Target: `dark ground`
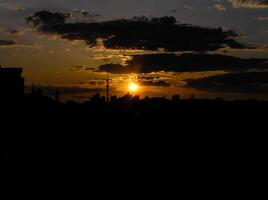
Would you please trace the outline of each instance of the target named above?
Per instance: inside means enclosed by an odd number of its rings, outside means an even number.
[[[71,102],[64,104],[58,103],[46,97],[36,97],[32,96],[16,102],[9,101],[1,104],[1,147],[2,159],[7,162],[20,161],[34,162],[39,161],[46,162],[79,161],[88,162],[93,158],[112,158],[125,159],[154,158],[171,156],[175,159],[194,161],[202,160],[217,161],[231,160],[236,161],[245,159],[262,161],[267,155],[267,125],[268,103],[254,100],[227,102],[220,99],[214,100],[180,100],[175,98],[171,101],[163,98],[156,98],[140,100],[129,96],[112,100],[108,105],[103,99],[96,96],[89,102],[82,104]]]

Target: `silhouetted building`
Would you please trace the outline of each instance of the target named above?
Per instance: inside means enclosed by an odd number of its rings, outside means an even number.
[[[37,87],[33,84],[32,86],[31,95],[33,97],[40,98],[44,97],[44,94],[42,89]],[[55,95],[56,97],[56,94]],[[56,99],[55,100],[56,102]]]
[[[117,96],[111,96],[111,101],[112,103],[116,103],[118,101]]]
[[[54,99],[58,104],[60,101],[60,91],[57,90],[55,93],[55,99]]]
[[[22,68],[2,68],[0,65],[0,90],[1,98],[8,98],[8,99],[12,98],[16,98],[23,97],[24,95],[24,79],[21,75],[23,71]]]
[[[104,104],[105,102],[105,97],[102,96],[98,93],[94,95],[91,97],[91,103],[96,104]]]
[[[172,96],[172,101],[175,102],[179,102],[180,100],[180,96],[179,95],[176,95]]]
[[[138,102],[140,101],[140,96],[139,95],[135,95],[133,98],[133,102],[137,103]]]

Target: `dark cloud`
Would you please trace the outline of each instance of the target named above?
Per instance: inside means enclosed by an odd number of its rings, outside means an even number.
[[[14,35],[19,35],[22,33],[18,30],[14,29],[11,29],[7,30],[8,33]]]
[[[95,80],[90,80],[88,83],[88,84],[96,86],[102,86],[106,84],[106,80],[104,79],[93,79]]]
[[[152,80],[150,81],[142,81],[138,82],[142,85],[147,86],[153,86],[168,87],[172,85],[170,83],[163,80],[158,80],[154,81]]]
[[[50,27],[52,28],[53,26],[65,24],[66,19],[70,18],[72,16],[68,13],[58,13],[60,12],[53,13],[45,11],[40,11],[31,16],[27,17],[26,20],[28,23],[31,22],[32,22],[34,26],[39,26],[44,28],[45,31],[46,27],[48,28]]]
[[[172,54],[150,54],[146,55],[134,55],[132,60],[128,61],[126,67],[119,64],[107,64],[99,66],[99,71],[103,72],[107,72],[116,74],[137,73],[147,73],[163,71],[170,72],[189,72],[212,71],[222,70],[225,71],[244,71],[255,68],[267,68],[268,66],[266,65],[267,59],[253,59],[255,58],[246,59],[218,54],[184,54],[180,55]]]
[[[221,75],[212,76],[196,80],[186,80],[188,86],[195,88],[212,92],[233,92],[237,93],[258,94],[267,94],[268,90],[268,72],[247,72],[245,73],[233,73]]]
[[[135,71],[135,70],[128,67],[129,66],[124,66],[120,64],[116,64],[108,63],[110,64],[105,64],[100,66],[99,68],[99,72],[106,72],[114,74],[121,74],[134,73]]]
[[[66,21],[70,16],[70,14],[62,13],[53,13],[46,11],[42,11],[36,13],[33,15],[26,18],[27,22],[31,23],[43,33],[58,34],[64,39],[73,40],[84,40],[90,46],[96,46],[98,37],[104,39],[104,45],[106,48],[117,49],[136,49],[153,50],[164,49],[167,51],[201,51],[216,50],[223,47],[238,48],[240,49],[248,47],[236,41],[234,38],[240,36],[232,30],[224,31],[220,28],[213,28],[201,27],[192,25],[178,24],[174,17],[165,17],[149,19],[145,17],[138,17],[128,20],[124,19],[111,21],[90,23],[67,23]]]
[[[138,81],[141,85],[148,86],[154,86],[167,87],[171,86],[171,83],[170,82],[166,80],[166,78],[159,76],[147,76],[142,75],[138,77]]]
[[[102,16],[99,14],[93,14],[88,11],[81,9],[74,9],[74,13],[80,14],[84,17],[89,18],[96,18]]]
[[[0,46],[12,46],[17,44],[15,41],[11,40],[0,40]]]

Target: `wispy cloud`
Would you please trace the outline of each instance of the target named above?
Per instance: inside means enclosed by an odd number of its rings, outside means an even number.
[[[218,3],[219,4],[214,4],[214,8],[219,11],[222,12],[226,11],[227,10],[224,4]]]
[[[255,19],[259,20],[257,21],[268,21],[268,16],[262,16]]]
[[[261,9],[268,8],[268,0],[229,0],[229,2],[231,2],[234,8],[244,8]]]
[[[14,40],[0,40],[0,48],[25,48],[38,49],[42,49],[43,47],[44,46],[34,43],[26,43],[18,42]]]

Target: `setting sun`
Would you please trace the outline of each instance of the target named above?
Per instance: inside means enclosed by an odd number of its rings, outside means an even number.
[[[128,90],[131,92],[137,92],[139,89],[139,85],[133,82],[130,82],[128,86]]]

